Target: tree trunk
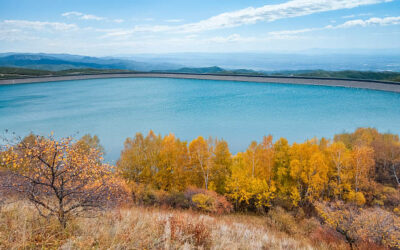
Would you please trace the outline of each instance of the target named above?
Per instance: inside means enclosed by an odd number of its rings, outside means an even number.
[[[391,166],[392,166],[392,168],[393,174],[396,180],[398,188],[399,186],[400,188],[400,184],[399,177],[397,176],[396,167],[395,169],[395,165],[393,162]]]
[[[67,222],[64,211],[62,210],[60,210],[59,213],[58,219],[60,223],[60,224],[65,230]]]

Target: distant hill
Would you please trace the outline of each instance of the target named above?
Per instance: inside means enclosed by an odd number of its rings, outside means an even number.
[[[4,67],[0,67],[0,79],[26,78],[33,77],[59,76],[77,75],[84,74],[99,74],[110,73],[133,72],[137,72],[130,70],[108,69],[102,69],[82,68],[62,70],[59,71],[41,70],[25,68]]]
[[[258,71],[264,71],[301,70],[315,70],[320,69],[328,71],[341,71],[345,70],[366,71],[391,71],[400,72],[400,53],[398,50],[372,51],[369,52],[357,50],[350,51],[344,50],[336,50],[321,51],[317,50],[315,51],[304,51],[303,53],[279,52],[219,53],[179,53],[157,54],[152,54],[120,55],[120,58],[128,59],[145,62],[162,62],[178,64],[193,68],[208,67],[215,65],[225,69],[250,69]]]
[[[316,70],[312,71],[308,70],[296,71],[287,71],[271,72],[248,70],[244,69],[232,70],[225,69],[215,66],[214,67],[194,68],[189,68],[187,67],[174,70],[160,70],[148,71],[146,72],[175,73],[184,73],[207,74],[245,75],[270,76],[286,76],[309,77],[340,78],[350,79],[369,80],[394,81],[400,82],[400,72],[382,72],[360,71],[330,71]],[[0,79],[24,78],[28,77],[49,76],[63,76],[68,75],[91,74],[118,73],[124,72],[125,73],[133,73],[139,71],[115,69],[104,69],[80,68],[57,71],[43,70],[39,70],[26,68],[4,67],[0,67]]]
[[[5,53],[0,55],[0,66],[5,67],[19,67],[42,70],[57,71],[71,69],[80,69],[84,68],[99,69],[109,69],[132,70],[143,71],[176,69],[182,67],[182,65],[175,65],[171,63],[151,63],[139,62],[131,60],[108,58],[103,58],[82,56],[63,54],[41,54],[19,53]]]
[[[186,67],[178,69],[172,70],[154,70],[151,72],[161,72],[182,73],[187,73],[206,74],[239,74],[258,75],[262,75],[267,73],[265,72],[252,70],[244,69],[233,69],[231,70],[222,68],[217,66],[212,66],[214,67],[208,67],[194,68]]]

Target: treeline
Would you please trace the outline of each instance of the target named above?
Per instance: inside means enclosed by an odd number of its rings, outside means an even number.
[[[133,138],[128,138],[119,160],[116,165],[118,171],[132,189],[133,200],[140,205],[153,205],[177,208],[190,208],[213,213],[224,213],[232,211],[232,206],[236,212],[254,212],[267,215],[282,207],[291,215],[280,213],[277,221],[288,227],[287,218],[296,218],[297,223],[302,223],[302,218],[317,218],[322,224],[322,231],[329,234],[323,224],[340,234],[351,248],[359,246],[365,242],[400,249],[400,194],[399,190],[400,160],[400,143],[398,135],[383,133],[371,128],[361,128],[352,133],[337,134],[333,140],[322,138],[291,144],[284,138],[273,141],[272,136],[264,136],[260,142],[253,141],[245,151],[232,156],[226,141],[218,139],[198,137],[189,143],[178,139],[172,134],[163,137],[152,132],[145,136],[139,133]]]
[[[359,128],[355,132],[338,134],[331,140],[323,138],[290,144],[284,137],[274,141],[272,136],[264,136],[260,142],[253,141],[245,151],[232,156],[227,142],[221,139],[199,137],[190,142],[182,141],[171,134],[165,136],[157,135],[152,131],[146,136],[140,133],[126,140],[120,158],[114,167],[103,163],[101,146],[98,137],[87,135],[76,141],[71,138],[55,139],[53,135],[47,137],[32,135],[12,141],[0,149],[0,207],[3,199],[19,198],[30,201],[41,215],[47,218],[56,217],[63,228],[67,228],[67,222],[77,216],[86,215],[124,204],[131,204],[195,210],[215,214],[221,214],[234,211],[267,214],[279,212],[274,218],[284,226],[296,218],[298,224],[306,218],[317,218],[321,225],[321,232],[329,233],[325,225],[341,235],[350,245],[368,242],[400,249],[400,182],[400,141],[398,135],[380,132],[371,128]]]
[[[316,201],[343,201],[360,205],[376,205],[389,207],[398,211],[399,200],[394,199],[393,195],[398,194],[400,167],[400,143],[397,135],[387,133],[382,135],[375,129],[361,128],[352,133],[339,134],[331,141],[324,138],[311,140],[301,143],[289,144],[287,140],[282,138],[274,142],[272,136],[264,136],[261,142],[252,142],[246,150],[233,156],[230,152],[226,141],[217,139],[199,137],[189,143],[180,140],[171,134],[163,137],[152,132],[145,136],[139,133],[133,138],[128,138],[125,143],[125,147],[117,164],[117,168],[125,179],[132,183],[149,185],[153,188],[171,192],[183,191],[190,187],[196,187],[214,191],[227,197],[235,206],[236,210],[264,211],[275,204],[290,209],[309,206]]]

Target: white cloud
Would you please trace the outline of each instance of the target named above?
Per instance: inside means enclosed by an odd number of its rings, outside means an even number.
[[[165,22],[174,23],[184,22],[183,21],[183,19],[167,19],[169,20],[165,20]]]
[[[243,37],[238,34],[234,34],[224,37],[220,36],[208,38],[204,39],[203,41],[219,43],[223,43],[240,42],[251,42],[257,40],[256,38],[252,37]]]
[[[342,24],[334,26],[335,25],[328,25],[324,27],[316,28],[310,28],[294,30],[288,30],[272,32],[269,32],[268,35],[277,37],[281,36],[286,36],[315,31],[330,29],[338,29],[349,28],[359,26],[363,27],[372,26],[377,26],[396,25],[400,24],[400,16],[396,17],[389,17],[381,18],[375,17],[365,20],[360,19],[352,20],[346,22]]]
[[[78,29],[78,26],[74,24],[70,24],[57,22],[45,22],[39,21],[17,20],[4,20],[4,21],[0,23],[1,28],[4,29],[8,29],[19,28],[24,29],[45,30],[52,30],[59,31],[74,30]]]
[[[136,26],[127,33],[142,32],[166,32],[166,31],[178,33],[192,33],[240,26],[248,24],[253,24],[262,21],[270,22],[281,19],[309,15],[315,13],[354,8],[360,6],[388,2],[390,2],[394,0],[292,0],[284,3],[272,5],[265,5],[258,8],[250,7],[236,11],[223,13],[198,22],[173,26],[167,25],[149,26]],[[168,20],[177,23],[178,19],[174,20]],[[152,18],[148,18],[147,21],[152,21]]]
[[[183,25],[182,28],[187,32],[195,32],[240,26],[247,24],[252,24],[261,21],[274,21],[279,19],[295,17],[309,15],[315,13],[344,9],[354,8],[360,6],[393,1],[391,0],[293,0],[285,3],[273,5],[267,5],[257,8],[252,7],[232,12],[226,12],[202,21],[195,23]]]
[[[89,14],[85,14],[80,12],[73,11],[71,12],[66,12],[62,14],[62,16],[67,17],[78,17],[79,19],[88,20],[97,20],[95,21],[105,20],[106,18],[93,15]]]
[[[49,33],[53,34],[56,33],[62,33],[62,34],[73,31],[79,30],[78,26],[74,24],[71,24],[56,22],[28,21],[29,20],[5,20],[0,22],[0,40],[9,41],[19,41],[36,40],[40,38],[42,34]]]
[[[161,32],[170,31],[174,29],[170,27],[172,26],[162,25],[137,25],[130,29],[121,29],[101,30],[97,30],[100,31],[104,31],[106,34],[101,38],[111,37],[115,37],[120,36],[127,37],[135,33],[142,32]]]
[[[325,28],[304,28],[306,29],[290,30],[279,31],[273,32],[269,32],[268,34],[272,36],[276,36],[293,35],[303,33],[311,32],[314,31],[323,29]]]
[[[342,16],[343,19],[347,19],[352,18],[364,16],[370,16],[373,14],[371,13],[362,13],[360,14],[356,14],[358,15],[354,14],[345,16]]]
[[[122,19],[114,19],[113,22],[117,23],[121,23],[125,21]]]
[[[379,18],[375,17],[365,20],[359,19],[355,20],[351,20],[344,23],[333,28],[347,28],[357,26],[361,26],[363,27],[375,25],[379,26],[394,25],[400,24],[400,16],[396,17],[391,17]]]

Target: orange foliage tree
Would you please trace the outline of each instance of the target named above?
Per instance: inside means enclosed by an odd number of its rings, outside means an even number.
[[[113,176],[112,167],[108,165],[101,163],[101,153],[95,148],[83,146],[82,141],[79,143],[74,142],[71,138],[64,138],[60,140],[56,140],[53,136],[45,137],[31,135],[24,139],[17,139],[16,143],[12,145],[8,145],[2,155],[2,166],[9,172],[11,180],[5,188],[17,192],[27,198],[36,208],[40,214],[45,217],[55,216],[63,227],[65,227],[68,219],[75,215],[80,215],[86,212],[95,211],[104,207],[110,203],[110,201],[118,198],[117,192],[122,190]]]

